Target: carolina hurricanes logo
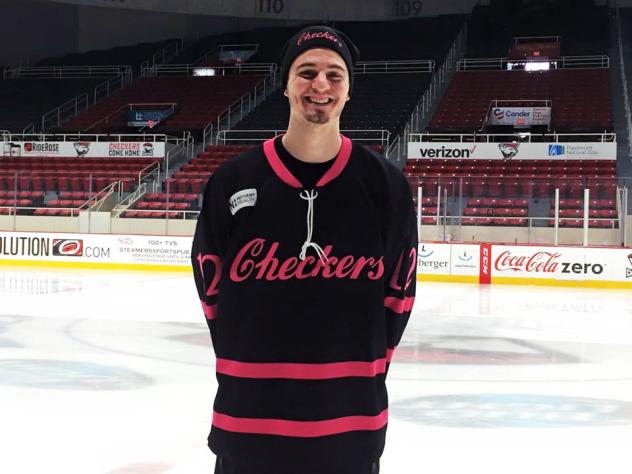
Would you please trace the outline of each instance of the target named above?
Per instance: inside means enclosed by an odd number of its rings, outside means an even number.
[[[53,239],[53,256],[83,256],[83,240],[79,239]]]

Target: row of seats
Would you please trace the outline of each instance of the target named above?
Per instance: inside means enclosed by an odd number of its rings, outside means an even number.
[[[9,198],[20,199],[31,199],[33,200],[44,199],[45,193],[41,191],[22,191],[4,190],[0,190],[0,197],[5,199]]]
[[[461,219],[461,224],[467,226],[500,226],[523,227],[528,226],[528,219],[522,218],[507,218],[485,217],[465,217]],[[589,219],[589,228],[616,229],[618,226],[618,221],[609,219]],[[572,228],[583,228],[584,223],[583,219],[561,219],[557,222],[559,227]],[[430,218],[423,224],[431,225],[436,224],[436,218]],[[548,224],[552,227],[556,224],[552,218]]]
[[[523,227],[528,225],[528,220],[524,218],[515,218],[475,217],[465,217],[461,219],[461,224],[467,226],[475,225],[478,226],[500,226]]]
[[[155,127],[152,131],[196,130],[201,131],[211,122],[216,122],[218,116],[234,102],[250,91],[263,79],[263,75],[255,74],[205,77],[181,76],[145,77],[138,79],[130,86],[116,92],[103,101],[88,109],[64,125],[65,130],[82,130],[92,126],[107,116],[112,116],[107,124],[100,125],[90,130],[98,132],[108,132],[127,130],[127,109],[123,107],[128,104],[151,103],[175,104],[175,112]]]
[[[133,209],[144,210],[191,210],[192,206],[190,202],[170,202],[148,201],[141,201],[136,203],[133,207]]]
[[[589,209],[612,209],[616,208],[616,201],[609,199],[589,199]],[[565,208],[571,208],[584,209],[584,199],[560,199],[559,204],[560,209]],[[555,205],[552,201],[551,206]]]
[[[84,205],[87,201],[83,199],[52,199],[47,202],[48,207],[72,208],[78,208]]]
[[[492,100],[543,99],[552,100],[552,125],[555,130],[612,130],[611,97],[609,75],[609,69],[562,69],[536,73],[524,71],[462,71],[455,74],[428,128],[438,130],[476,130],[482,127]]]
[[[528,208],[528,199],[514,198],[516,199],[510,198],[469,198],[467,203],[468,207],[497,208],[495,207],[506,208]]]
[[[18,189],[22,191],[76,191],[88,192],[92,190],[101,190],[116,181],[122,181],[122,186],[124,191],[130,191],[138,180],[138,175],[134,173],[125,175],[116,174],[104,176],[103,173],[96,175],[68,176],[72,173],[59,171],[59,173],[49,173],[45,175],[19,176],[17,182]],[[0,175],[0,189],[14,189],[16,182],[13,176],[4,176]]]
[[[33,215],[38,216],[59,216],[70,217],[78,215],[79,211],[75,209],[59,208],[40,208],[33,211]]]
[[[175,211],[155,211],[133,210],[129,210],[122,213],[121,217],[128,218],[140,218],[163,219],[167,218],[171,219],[184,218],[186,217],[195,218],[198,216],[194,216]]]
[[[82,191],[62,191],[58,193],[59,199],[66,199],[77,200],[81,199],[86,200],[90,199],[96,196],[96,197],[100,198],[105,196],[105,193],[97,193],[99,194]]]
[[[614,209],[589,209],[589,218],[613,218],[617,217],[618,212]],[[564,218],[583,218],[584,214],[584,209],[559,209],[558,216]],[[555,209],[550,209],[549,216],[554,217],[555,213]]]
[[[145,200],[152,201],[156,201],[165,202],[169,201],[180,202],[184,202],[197,203],[198,199],[198,195],[193,193],[173,193],[169,194],[165,193],[147,193],[144,197]]]
[[[487,216],[494,217],[492,216],[505,217],[526,217],[528,214],[528,209],[522,208],[503,208],[493,207],[487,208],[467,207],[463,213],[466,216]]]
[[[0,207],[29,207],[33,206],[33,199],[8,199],[0,198]]]

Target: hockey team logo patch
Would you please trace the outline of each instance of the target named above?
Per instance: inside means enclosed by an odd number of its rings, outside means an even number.
[[[234,215],[241,209],[245,207],[251,207],[256,204],[257,196],[257,189],[245,189],[234,194],[230,197],[229,202],[229,206],[231,214]]]
[[[83,256],[83,239],[53,239],[53,256]]]

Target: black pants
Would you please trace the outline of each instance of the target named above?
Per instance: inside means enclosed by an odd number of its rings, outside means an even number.
[[[267,469],[263,466],[241,465],[225,457],[218,457],[216,461],[214,474],[303,474],[308,471],[305,469],[295,472],[283,470],[276,466],[272,466]],[[322,470],[309,470],[310,473],[327,474],[379,474],[379,460],[364,466],[360,466],[352,472],[348,471],[342,472],[337,472]],[[313,466],[306,466],[307,468],[311,467],[313,469]]]

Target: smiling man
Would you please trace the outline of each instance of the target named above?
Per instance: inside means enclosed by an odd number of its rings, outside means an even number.
[[[195,281],[215,350],[218,391],[215,399],[209,445],[217,457],[215,474],[378,474],[379,460],[383,450],[388,419],[386,376],[394,349],[400,341],[414,302],[417,242],[416,218],[408,184],[403,174],[381,156],[340,134],[340,115],[353,90],[353,69],[358,50],[344,34],[329,27],[313,26],[299,32],[289,40],[282,55],[281,77],[291,112],[287,132],[223,164],[208,181],[193,243],[192,258]]]

